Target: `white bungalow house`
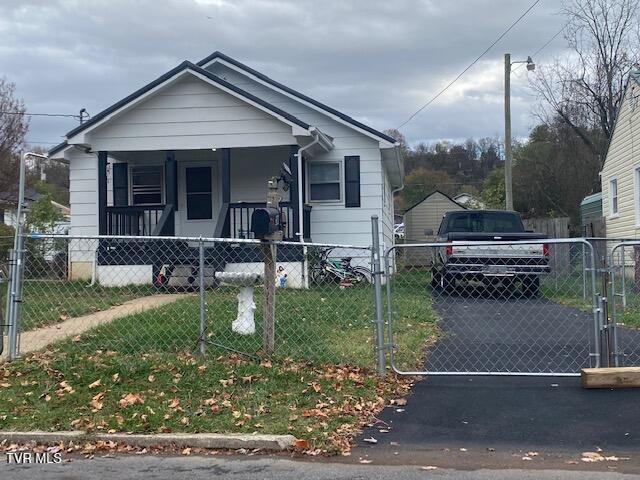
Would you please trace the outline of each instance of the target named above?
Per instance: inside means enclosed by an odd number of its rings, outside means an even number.
[[[398,144],[392,138],[336,110],[290,88],[217,51],[197,63],[184,62],[67,133],[65,141],[48,152],[51,158],[65,158],[70,164],[71,235],[114,235],[249,238],[251,211],[265,205],[268,178],[278,174],[283,162],[289,165],[294,181],[289,191],[282,193],[282,208],[287,220],[285,238],[290,240],[370,245],[370,217],[375,214],[381,219],[381,240],[387,247],[393,243],[393,191],[401,187],[403,179],[403,162]],[[160,265],[172,262],[163,248],[150,251],[119,242],[101,241],[97,249],[70,251],[70,274],[78,279],[96,273],[105,281],[117,266],[140,266],[132,281],[144,282],[154,277]],[[230,263],[256,260],[245,251]],[[282,252],[290,260],[295,253]],[[226,263],[215,268],[230,268]]]

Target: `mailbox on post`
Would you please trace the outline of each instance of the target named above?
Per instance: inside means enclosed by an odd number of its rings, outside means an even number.
[[[251,220],[251,230],[255,238],[262,240],[281,240],[283,235],[283,230],[286,222],[284,220],[280,212],[277,208],[269,207],[257,209],[252,213]]]

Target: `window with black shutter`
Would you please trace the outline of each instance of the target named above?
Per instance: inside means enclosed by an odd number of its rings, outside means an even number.
[[[344,160],[345,176],[345,207],[361,207],[360,194],[360,156],[346,156]]]
[[[128,206],[128,163],[115,163],[113,166],[113,202],[114,206]]]

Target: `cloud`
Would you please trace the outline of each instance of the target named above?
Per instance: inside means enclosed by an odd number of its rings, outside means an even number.
[[[308,0],[289,1],[157,0],[26,0],[0,4],[0,63],[3,75],[15,83],[31,112],[76,113],[84,106],[93,115],[186,59],[195,61],[218,49],[278,80],[379,129],[398,126],[466,66],[530,5],[528,1],[498,0],[460,0],[450,2],[423,0],[324,2]],[[538,48],[559,29],[563,19],[555,13],[556,5],[541,3],[496,47],[457,84],[403,129],[410,142],[497,135],[502,132],[502,56],[505,50],[522,59]],[[514,136],[525,136],[533,121],[529,113],[536,100],[526,93],[526,69],[514,73],[513,124]],[[30,140],[56,142],[75,124],[73,120],[32,117]],[[563,38],[557,38],[535,62],[540,63],[563,48]]]

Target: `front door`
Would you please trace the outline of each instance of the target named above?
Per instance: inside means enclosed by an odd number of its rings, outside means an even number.
[[[216,181],[216,161],[208,161],[179,164],[178,184],[179,206],[178,214],[179,222],[179,228],[177,234],[181,236],[206,237],[212,237],[214,234],[216,218],[218,209]]]

